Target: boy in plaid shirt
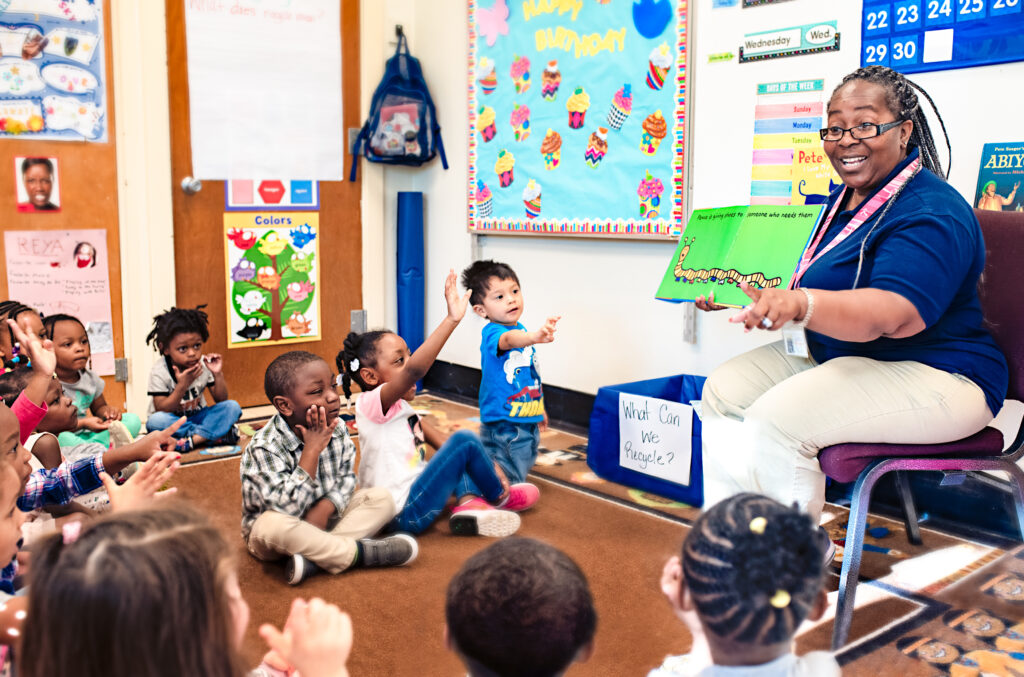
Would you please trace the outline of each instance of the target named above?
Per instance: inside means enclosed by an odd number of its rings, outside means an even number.
[[[344,425],[339,425],[340,400],[329,365],[321,358],[306,351],[291,351],[276,358],[268,367],[264,383],[265,393],[278,412],[255,434],[243,454],[240,469],[243,499],[242,534],[252,555],[261,560],[286,559],[285,578],[294,585],[321,568],[335,574],[356,566],[393,566],[411,563],[418,553],[416,541],[408,534],[398,534],[378,540],[369,539],[395,516],[395,503],[386,488],[357,489],[354,471],[355,448]]]

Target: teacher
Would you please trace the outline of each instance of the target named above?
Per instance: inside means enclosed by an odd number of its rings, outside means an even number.
[[[928,94],[893,70],[872,65],[847,75],[829,100],[827,127],[820,132],[825,151],[844,185],[827,200],[825,219],[813,235],[789,289],[755,289],[742,285],[752,303],[729,321],[742,324],[746,330],[782,331],[785,339],[735,357],[712,372],[703,390],[703,435],[705,507],[743,490],[765,494],[789,506],[794,503],[818,520],[824,503],[825,478],[816,456],[822,448],[841,443],[937,444],[956,440],[980,431],[1001,408],[1009,379],[1005,359],[984,326],[977,288],[986,253],[979,225],[970,205],[944,179],[915,88],[931,103]],[[696,305],[703,310],[718,310],[713,298],[698,297]]]

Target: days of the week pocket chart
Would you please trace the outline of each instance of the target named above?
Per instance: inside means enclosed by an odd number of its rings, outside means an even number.
[[[904,73],[910,73],[967,67],[1024,60],[1024,0],[865,0],[863,7],[861,66],[884,65]]]

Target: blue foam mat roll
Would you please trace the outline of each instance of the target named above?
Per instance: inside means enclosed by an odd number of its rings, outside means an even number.
[[[425,327],[424,246],[423,196],[422,192],[399,192],[397,210],[397,300],[398,334],[404,338],[410,350],[414,351],[423,343]]]

